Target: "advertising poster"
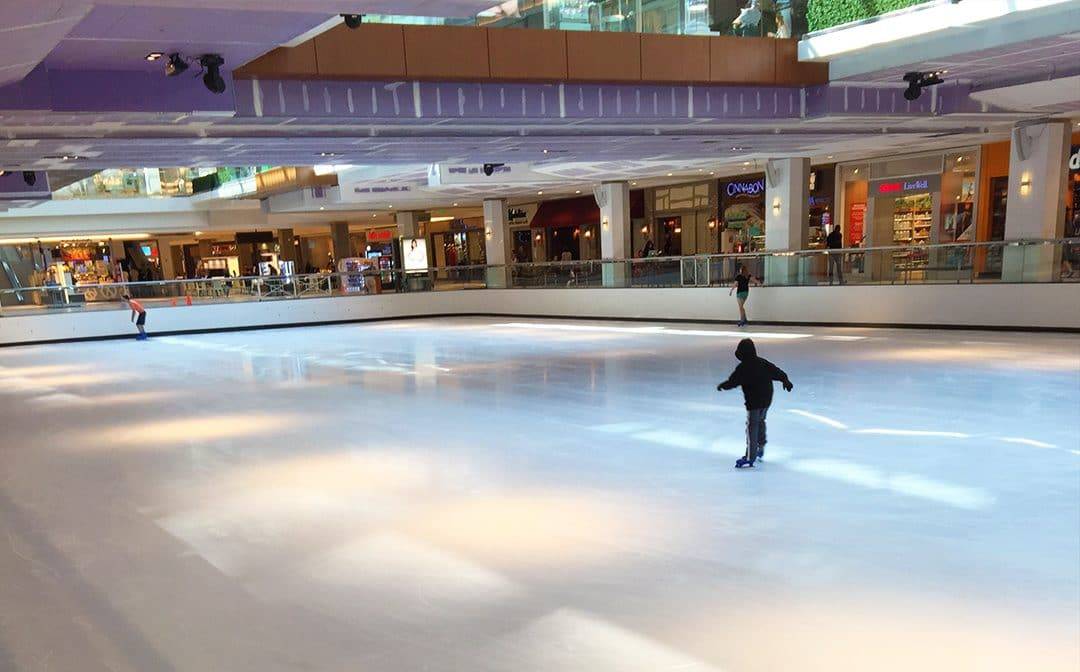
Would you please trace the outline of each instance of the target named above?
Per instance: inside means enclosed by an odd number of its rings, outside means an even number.
[[[426,245],[426,240],[421,238],[404,238],[402,241],[402,247],[404,267],[407,272],[422,272],[428,270],[428,257]]]
[[[764,231],[765,215],[765,182],[764,177],[725,182],[721,184],[722,218],[727,229],[741,231],[751,236],[759,235]]]
[[[865,216],[867,205],[866,203],[853,203],[850,205],[849,220],[849,237],[851,245],[860,244],[864,236]]]

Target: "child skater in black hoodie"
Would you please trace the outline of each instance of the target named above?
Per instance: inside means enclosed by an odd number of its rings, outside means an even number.
[[[781,381],[785,390],[789,392],[794,388],[786,373],[767,360],[757,356],[755,345],[750,338],[742,340],[738,345],[735,354],[740,363],[725,382],[718,385],[718,391],[730,390],[742,386],[747,412],[747,426],[746,430],[747,444],[746,454],[735,463],[736,468],[753,467],[756,460],[762,458],[766,439],[766,415],[773,398],[773,381]]]

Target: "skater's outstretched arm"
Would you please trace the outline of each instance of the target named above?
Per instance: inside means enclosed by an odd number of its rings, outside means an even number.
[[[770,362],[767,362],[772,380],[781,382],[784,389],[789,392],[793,389],[793,385],[784,371]]]
[[[741,377],[741,364],[731,374],[727,380],[719,384],[717,388],[718,391],[724,391],[733,389],[740,386],[742,384]]]

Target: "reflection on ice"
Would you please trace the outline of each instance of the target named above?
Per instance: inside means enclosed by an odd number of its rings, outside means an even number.
[[[488,654],[495,662],[495,669],[525,672],[721,672],[717,668],[610,622],[586,613],[564,608],[540,617],[523,628],[495,641]]]
[[[432,545],[396,533],[381,533],[346,543],[312,559],[304,570],[308,577],[332,586],[364,589],[372,594],[401,601],[417,601],[429,606],[444,608],[460,605],[503,601],[518,594],[521,589],[504,577],[480,564],[461,558]]]
[[[887,435],[895,436],[926,437],[950,438],[961,439],[970,438],[969,434],[959,432],[926,430],[914,430],[882,428],[853,429],[853,433],[860,434]]]
[[[875,490],[886,490],[902,495],[934,501],[963,509],[974,510],[984,509],[993,504],[994,498],[983,490],[936,481],[919,475],[906,473],[888,473],[871,466],[843,460],[829,459],[803,459],[787,462],[786,467],[794,470]]]
[[[803,410],[797,409],[789,409],[791,413],[807,418],[831,427],[844,430],[848,429],[848,425],[828,417]]]

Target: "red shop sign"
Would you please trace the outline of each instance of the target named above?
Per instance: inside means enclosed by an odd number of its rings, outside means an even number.
[[[394,229],[383,229],[381,230],[371,230],[366,233],[366,240],[369,242],[388,242],[392,241],[394,233]]]

